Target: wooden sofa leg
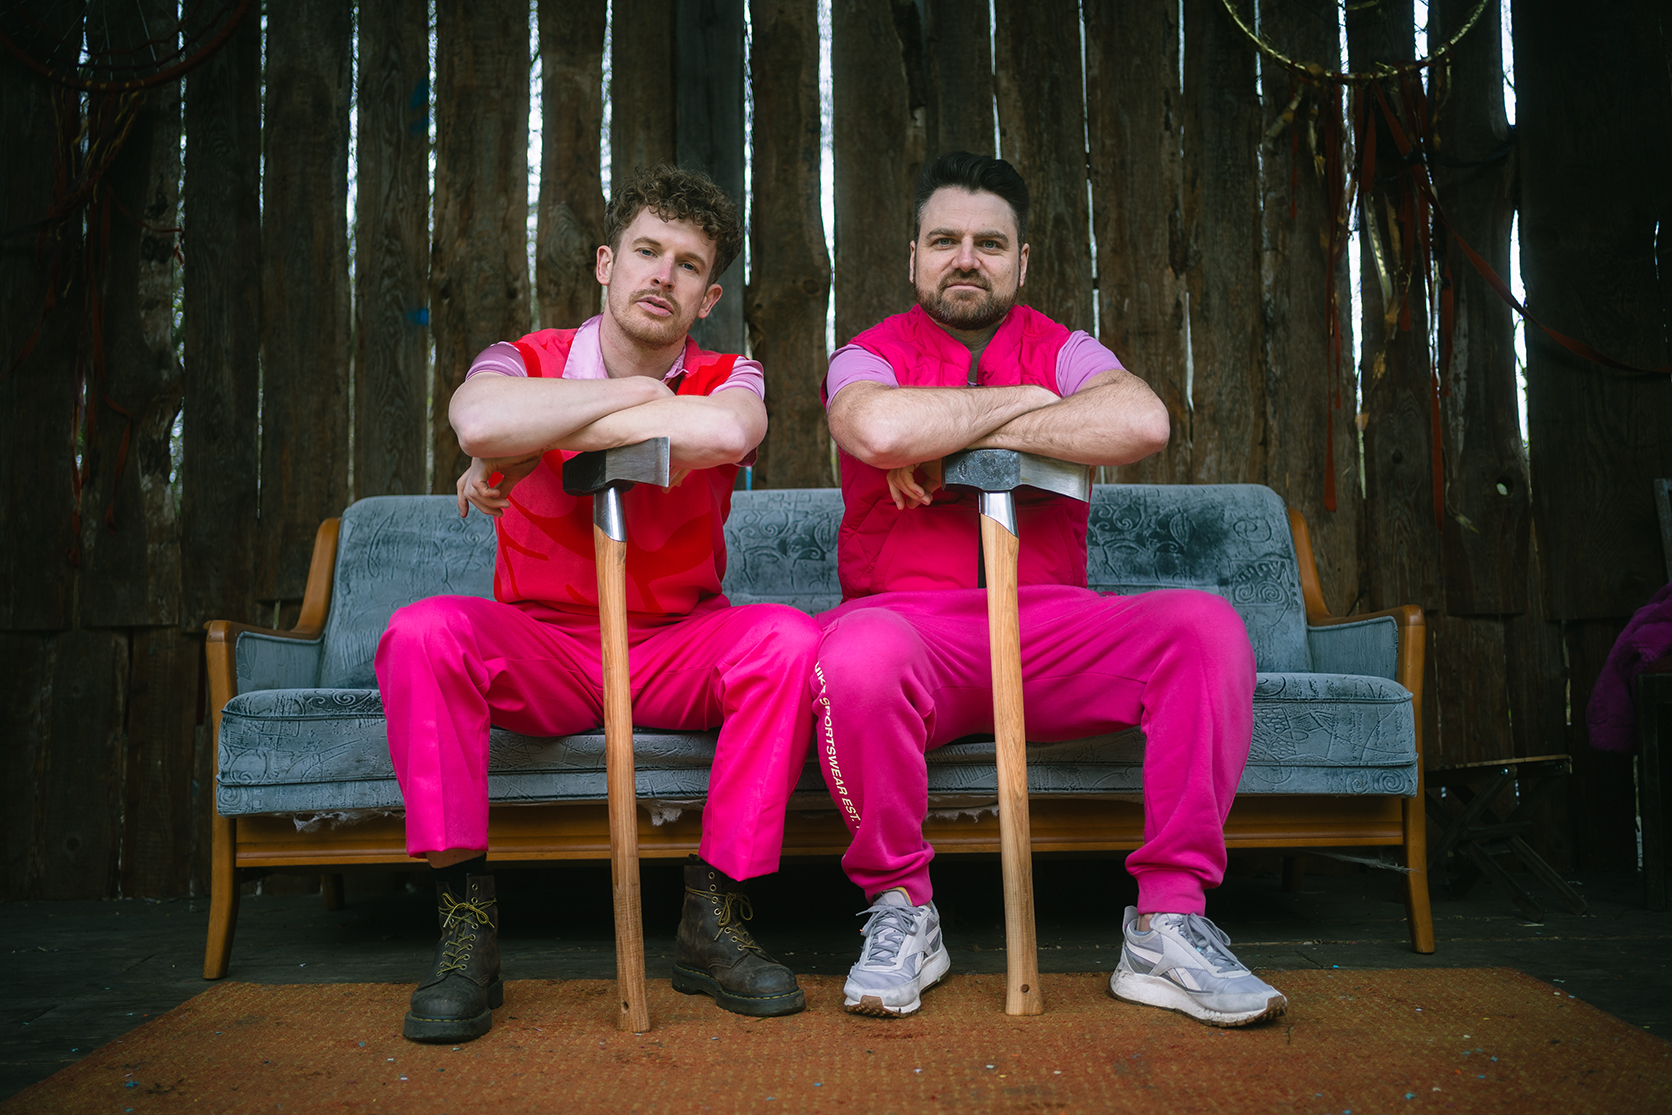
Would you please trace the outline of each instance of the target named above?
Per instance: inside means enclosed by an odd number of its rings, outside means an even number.
[[[211,825],[212,858],[210,915],[203,973],[203,978],[211,980],[224,978],[228,972],[233,935],[237,918],[240,894],[235,859],[236,821],[218,814],[213,815]]]
[[[1289,893],[1297,893],[1301,891],[1303,885],[1305,873],[1305,861],[1302,855],[1297,854],[1283,857],[1282,890]]]
[[[1426,819],[1423,799],[1419,782],[1419,796],[1405,799],[1402,805],[1405,833],[1404,856],[1408,872],[1404,875],[1406,909],[1413,952],[1430,955],[1436,949],[1428,885],[1426,849]]]
[[[346,905],[344,891],[344,877],[342,873],[324,873],[321,877],[321,893],[326,911],[333,911],[341,910]]]

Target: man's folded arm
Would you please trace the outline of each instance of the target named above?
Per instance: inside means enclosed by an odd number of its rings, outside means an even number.
[[[872,381],[855,381],[842,386],[830,401],[828,411],[831,433],[840,446],[863,462],[881,469],[893,469],[935,459],[963,448],[1035,410],[1055,402],[1057,397],[1046,388],[1032,385],[973,389],[957,387],[895,387]]]
[[[761,397],[745,386],[719,388],[708,396],[671,396],[607,414],[568,435],[556,448],[585,451],[611,448],[662,436],[670,437],[670,463],[677,469],[698,469],[743,462],[763,439],[768,419]]]
[[[968,447],[1013,449],[1094,466],[1118,466],[1136,462],[1166,447],[1171,423],[1165,406],[1144,381],[1124,370],[1116,369],[1098,373],[1077,392],[1020,415],[968,443]]]
[[[566,448],[566,440],[603,417],[672,396],[668,389],[657,380],[638,376],[609,379],[530,378],[485,370],[469,376],[454,393],[449,406],[449,420],[463,451],[474,457],[492,460],[527,457],[554,448]]]

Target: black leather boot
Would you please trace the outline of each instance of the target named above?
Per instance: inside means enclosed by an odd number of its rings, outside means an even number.
[[[430,971],[413,994],[402,1032],[407,1039],[421,1042],[450,1043],[466,1042],[487,1033],[491,1026],[491,1010],[504,1004],[497,937],[497,906],[492,876],[470,876],[463,901],[444,884],[438,884],[438,918],[442,932]]]
[[[672,986],[685,994],[710,994],[722,1008],[752,1016],[779,1016],[804,1010],[805,998],[791,969],[773,959],[756,944],[742,922],[752,918],[752,909],[742,884],[692,855],[684,866],[685,898],[677,939]]]

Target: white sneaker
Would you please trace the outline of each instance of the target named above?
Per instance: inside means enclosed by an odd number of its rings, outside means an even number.
[[[932,902],[914,907],[903,889],[896,888],[879,895],[865,913],[871,915],[860,932],[867,938],[859,960],[852,967],[844,987],[846,1009],[853,1013],[877,1017],[907,1016],[921,1009],[920,993],[939,980],[950,968],[950,958],[942,940],[939,915]]]
[[[1175,1010],[1212,1025],[1234,1027],[1284,1015],[1287,1005],[1286,997],[1254,975],[1231,954],[1229,938],[1208,919],[1198,914],[1153,913],[1149,932],[1139,932],[1137,909],[1127,906],[1123,920],[1124,945],[1110,985],[1113,996],[1129,1002]]]

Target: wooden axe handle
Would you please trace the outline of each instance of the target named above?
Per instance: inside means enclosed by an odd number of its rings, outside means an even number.
[[[596,525],[594,529],[601,635],[607,789],[616,944],[618,999],[617,1028],[628,1033],[650,1030],[646,985],[639,866],[633,732],[625,592],[625,543],[612,539]]]
[[[1017,576],[1019,542],[1016,536],[984,514],[980,519],[987,588],[989,634],[994,700],[994,720],[1002,870],[1007,944],[1006,1014],[1037,1015],[1045,1009],[1039,985],[1031,861],[1031,839],[1027,785],[1023,693],[1020,651]]]

